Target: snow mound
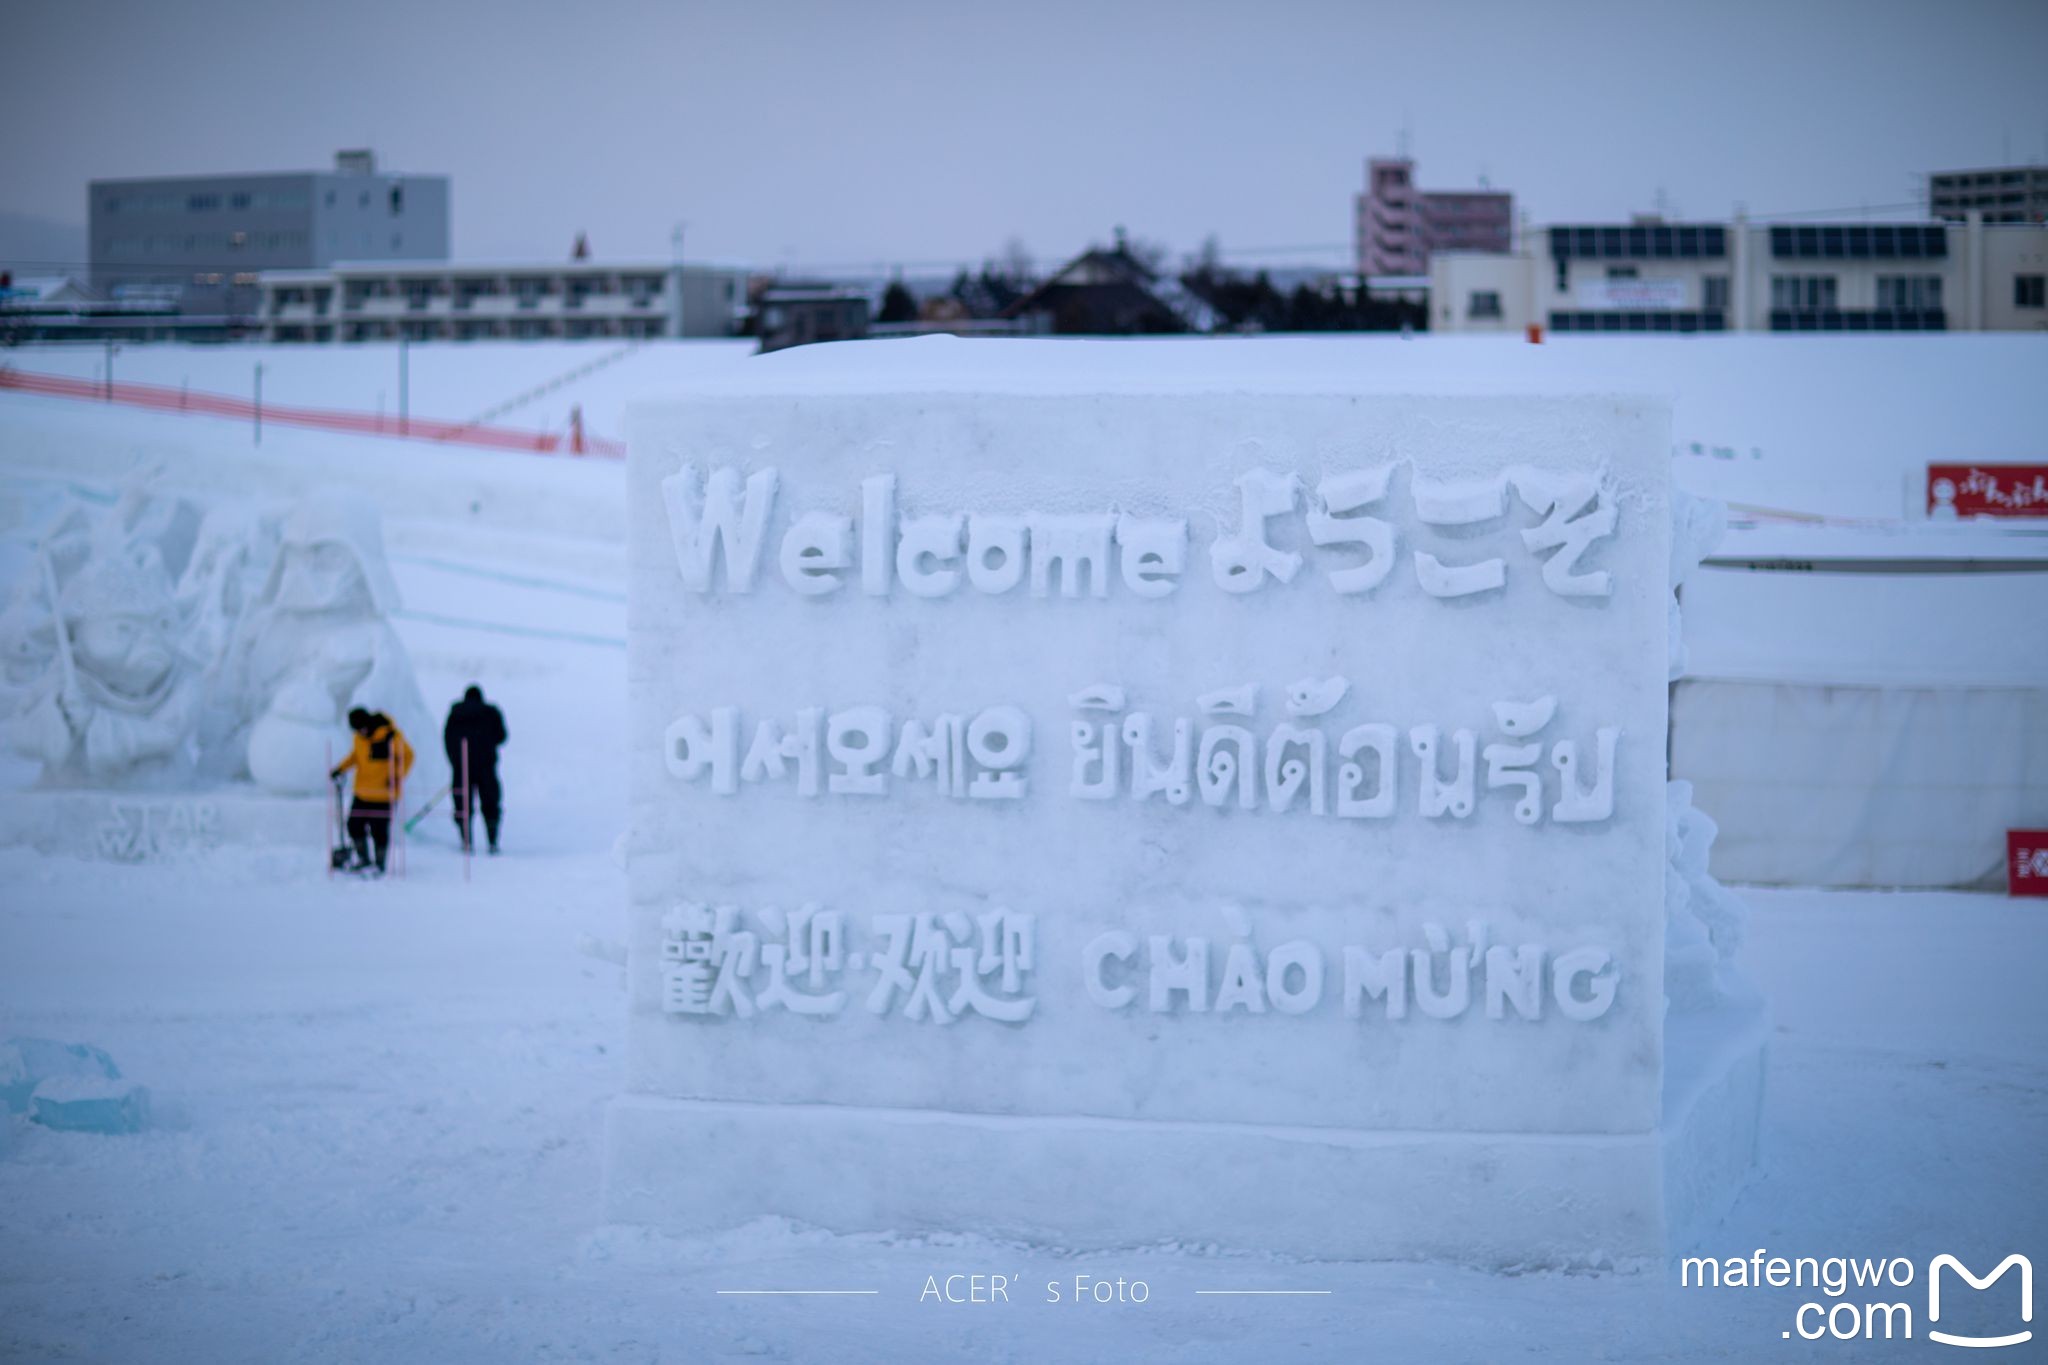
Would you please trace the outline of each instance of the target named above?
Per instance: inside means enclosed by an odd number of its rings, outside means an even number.
[[[32,1096],[30,1118],[39,1125],[59,1131],[116,1135],[141,1131],[148,1123],[149,1091],[132,1081],[76,1075],[53,1077],[40,1083]]]
[[[0,1048],[0,1101],[9,1113],[29,1113],[33,1096],[45,1082],[64,1080],[119,1081],[120,1073],[108,1053],[89,1044],[69,1044],[42,1038],[13,1038]]]

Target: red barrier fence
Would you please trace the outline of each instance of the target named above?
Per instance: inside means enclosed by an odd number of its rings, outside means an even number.
[[[417,418],[399,419],[373,414],[265,403],[259,407],[263,423],[529,452],[623,458],[624,442],[583,435],[579,420],[568,435]],[[0,390],[114,403],[159,411],[192,413],[252,421],[260,414],[258,405],[250,399],[126,381],[102,382],[0,368]]]

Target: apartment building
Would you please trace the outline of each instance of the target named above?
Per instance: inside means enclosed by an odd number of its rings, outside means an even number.
[[[1512,194],[1487,188],[1453,191],[1425,191],[1415,187],[1413,160],[1404,157],[1370,159],[1365,192],[1355,197],[1354,237],[1358,273],[1367,277],[1426,275],[1434,251],[1505,252],[1511,249],[1513,234]]]
[[[1963,222],[1971,212],[1980,213],[1987,223],[2048,223],[2048,165],[2030,165],[1932,173],[1928,178],[1928,201],[1930,216],[1946,221]]]
[[[1430,268],[1431,328],[1447,332],[1521,332],[1534,323],[1554,333],[1881,332],[2048,330],[2043,294],[2048,225],[1989,222],[1974,215],[1964,223],[1667,223],[1645,218],[1626,224],[1560,224],[1534,236],[1528,250],[1512,254],[1440,252]]]
[[[746,271],[735,267],[675,263],[578,261],[442,264],[347,261],[324,269],[262,272],[257,322],[263,339],[272,342],[438,341],[442,340],[715,337],[736,334],[747,309]]]

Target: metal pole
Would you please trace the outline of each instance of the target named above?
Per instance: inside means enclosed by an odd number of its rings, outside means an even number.
[[[399,366],[399,416],[400,434],[405,437],[409,432],[408,395],[408,342],[402,324],[398,350]]]
[[[472,793],[469,778],[468,744],[465,737],[460,746],[461,770],[461,804],[464,881],[470,881],[473,844],[472,820],[475,815],[471,805]]]
[[[685,223],[679,220],[672,229],[672,257],[668,279],[673,296],[668,300],[668,329],[672,340],[682,340],[685,326],[684,307],[684,241]]]
[[[387,834],[393,845],[393,859],[397,876],[403,878],[407,866],[406,851],[407,832],[402,821],[403,803],[404,770],[401,766],[394,774],[394,785],[391,805],[387,815]],[[395,743],[393,747],[393,759],[398,759],[398,750]]]
[[[254,369],[254,397],[253,418],[254,444],[260,446],[261,438],[262,404],[262,382],[263,366],[261,362],[256,362]]]
[[[113,382],[112,367],[115,348],[112,338],[108,338],[105,342],[104,385],[104,401],[111,403],[113,399]]]

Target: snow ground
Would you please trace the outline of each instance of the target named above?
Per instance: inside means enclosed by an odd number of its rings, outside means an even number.
[[[479,679],[507,711],[508,856],[462,874],[445,821],[423,824],[406,878],[374,886],[326,879],[319,848],[214,853],[195,863],[131,867],[0,851],[0,1038],[26,1033],[99,1044],[154,1094],[159,1125],[133,1138],[64,1134],[18,1125],[0,1146],[0,1359],[129,1361],[1280,1360],[1866,1360],[1943,1354],[1921,1339],[1892,1347],[1783,1338],[1807,1290],[1679,1290],[1675,1264],[1499,1276],[1437,1265],[1307,1263],[1207,1248],[1143,1247],[1082,1255],[961,1237],[840,1237],[767,1219],[717,1237],[672,1237],[597,1223],[603,1106],[622,1086],[623,975],[601,952],[620,935],[625,886],[608,850],[623,824],[623,568],[605,508],[622,486],[616,467],[531,460],[305,434],[270,445],[286,483],[309,480],[334,459],[400,481],[386,533],[408,609],[400,626],[431,702]],[[1700,1253],[1927,1258],[1951,1250],[1981,1270],[2012,1249],[2048,1256],[2048,997],[2037,987],[2048,931],[2040,905],[1958,894],[1755,893],[1746,961],[1778,1016],[1761,1175]],[[30,501],[88,425],[40,399],[0,397],[1,496]],[[1081,1276],[1146,1280],[1146,1304],[1046,1304],[1045,1285]],[[1009,1304],[919,1304],[926,1276],[1009,1275]],[[874,1296],[801,1298],[719,1296],[743,1288],[876,1289]],[[1217,1297],[1213,1288],[1328,1291],[1283,1297]],[[1921,1283],[1894,1298],[1926,1306]]]
[[[606,857],[546,836],[568,803],[532,789],[539,729],[529,722],[512,783],[514,853],[462,883],[449,845],[416,846],[409,878],[376,886],[326,881],[312,849],[213,860],[199,876],[6,853],[0,867],[10,891],[0,923],[0,1031],[94,1040],[154,1091],[163,1126],[132,1138],[23,1131],[0,1169],[0,1358],[109,1360],[836,1360],[1847,1359],[1842,1344],[1782,1341],[1805,1292],[1677,1289],[1672,1266],[1502,1277],[1440,1266],[1319,1264],[1172,1247],[1077,1255],[964,1238],[839,1237],[765,1220],[720,1237],[673,1237],[596,1224],[603,1105],[621,1084],[622,973],[576,946],[614,932],[624,888]],[[1758,893],[1748,960],[1779,1005],[1763,1174],[1701,1253],[1929,1257],[2043,1247],[2048,1131],[2048,1000],[2032,988],[2048,928],[2037,908],[1985,896]],[[926,1275],[1002,1273],[1019,1286],[1008,1306],[918,1304]],[[1146,1305],[1046,1304],[1045,1284],[1082,1275],[1146,1280]],[[873,1298],[719,1297],[720,1288],[877,1288]],[[1199,1289],[1319,1289],[1315,1296],[1217,1298]]]

